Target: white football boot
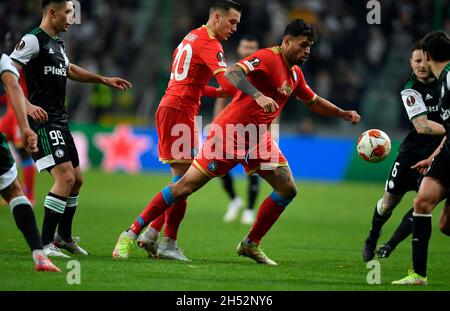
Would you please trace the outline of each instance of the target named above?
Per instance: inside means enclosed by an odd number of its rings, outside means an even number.
[[[61,252],[61,250],[52,243],[49,244],[43,247],[44,252],[47,257],[56,257],[67,258],[71,258],[71,257]]]
[[[244,206],[243,201],[240,197],[237,197],[234,199],[229,203],[227,211],[222,220],[226,223],[230,223],[234,221],[238,218],[240,212],[243,207]]]
[[[177,247],[176,242],[176,241],[171,239],[167,237],[164,237],[159,244],[157,254],[158,258],[165,259],[169,259],[183,261],[192,261],[186,257],[181,249]]]

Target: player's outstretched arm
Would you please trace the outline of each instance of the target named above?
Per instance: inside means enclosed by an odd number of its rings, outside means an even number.
[[[24,146],[29,153],[33,153],[38,151],[37,144],[37,135],[30,129],[27,118],[26,109],[26,99],[20,86],[17,79],[17,76],[10,72],[6,72],[2,74],[1,79],[8,95],[10,99],[11,103],[16,115],[19,127],[21,132],[22,140]]]
[[[428,119],[426,115],[419,115],[411,120],[412,123],[419,134],[434,135],[445,135],[446,131],[443,125]]]
[[[229,82],[237,88],[253,98],[257,104],[261,106],[265,112],[274,112],[279,109],[278,104],[271,98],[264,95],[250,83],[241,67],[236,65],[229,67],[225,73],[225,77],[227,78]]]
[[[75,81],[85,83],[90,83],[103,84],[115,89],[124,90],[128,88],[132,88],[132,84],[128,81],[124,79],[116,77],[106,77],[96,74],[90,72],[74,64],[70,64],[68,72],[68,78]]]
[[[314,112],[326,116],[332,116],[341,118],[346,121],[352,122],[353,124],[357,124],[361,118],[357,112],[352,110],[353,111],[346,111],[336,106],[327,100],[318,96],[317,97],[314,102],[310,105],[308,105],[309,109]]]

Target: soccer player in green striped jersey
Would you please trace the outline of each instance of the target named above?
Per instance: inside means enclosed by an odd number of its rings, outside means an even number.
[[[26,80],[29,96],[30,105],[28,110],[30,126],[38,135],[38,142],[39,152],[32,155],[39,171],[45,170],[49,171],[55,181],[45,200],[45,213],[42,231],[42,238],[45,252],[49,256],[70,257],[61,252],[59,248],[64,248],[73,254],[88,255],[87,251],[78,246],[72,237],[72,222],[78,203],[78,196],[82,183],[82,177],[77,150],[68,125],[68,117],[65,105],[65,92],[67,78],[79,82],[104,84],[115,89],[124,90],[133,86],[127,81],[120,78],[109,78],[91,73],[71,63],[67,57],[64,42],[57,34],[67,31],[74,18],[74,6],[71,1],[61,0],[42,0],[43,18],[40,26],[23,37],[11,55],[17,66],[22,67]]]

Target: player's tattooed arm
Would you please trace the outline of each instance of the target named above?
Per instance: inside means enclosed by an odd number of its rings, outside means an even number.
[[[226,78],[231,82],[234,86],[255,99],[256,99],[262,95],[262,93],[255,88],[248,80],[245,75],[244,71],[240,67],[235,65],[236,66],[231,66],[225,73]]]
[[[266,96],[260,92],[257,88],[253,86],[247,78],[242,68],[236,65],[229,67],[225,73],[225,76],[234,86],[253,98],[257,103],[257,104],[261,106],[265,112],[274,112],[279,109],[278,104],[271,98]]]
[[[445,135],[446,132],[444,127],[440,124],[431,120],[428,119],[426,115],[421,115],[412,119],[411,121],[415,128],[419,134],[432,135]]]

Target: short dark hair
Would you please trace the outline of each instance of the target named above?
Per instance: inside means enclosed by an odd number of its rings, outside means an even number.
[[[435,61],[440,62],[444,62],[450,60],[450,38],[445,32],[441,31],[435,31],[427,34],[425,36],[421,41],[422,41],[424,47],[424,51],[430,54],[430,57]]]
[[[230,0],[217,0],[213,2],[210,7],[210,13],[211,13],[216,10],[220,10],[229,11],[230,9],[234,9],[239,12],[242,12],[242,9],[240,4],[234,1]]]
[[[317,33],[315,29],[312,25],[305,23],[303,19],[296,19],[294,20],[288,24],[284,32],[284,36],[307,36],[308,40],[312,41],[316,41],[317,39]]]
[[[412,58],[412,54],[416,51],[418,50],[422,50],[423,52],[424,48],[424,45],[422,41],[418,41],[414,43],[411,47],[409,52],[410,58]]]
[[[48,8],[47,7],[47,6],[53,3],[60,4],[64,3],[68,1],[71,1],[69,0],[42,0],[42,9]]]

